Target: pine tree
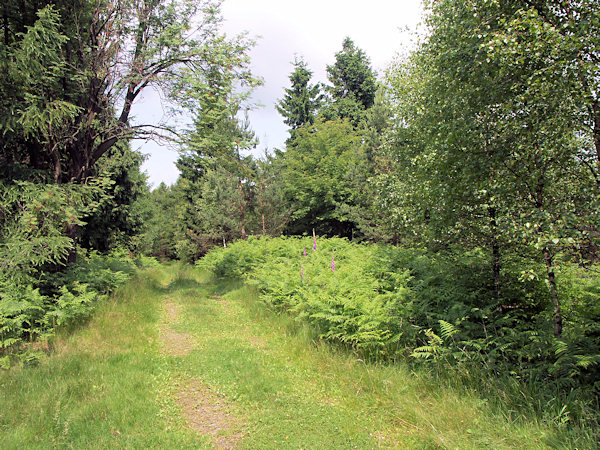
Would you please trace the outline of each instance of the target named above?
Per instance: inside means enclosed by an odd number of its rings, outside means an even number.
[[[294,62],[294,70],[289,77],[292,87],[286,90],[284,98],[280,100],[276,107],[279,113],[285,118],[284,123],[291,127],[291,140],[293,140],[296,130],[304,124],[314,124],[315,114],[322,102],[323,97],[321,93],[319,84],[313,85],[308,84],[313,73],[306,67],[306,63],[301,59],[296,58]]]
[[[348,36],[343,43],[342,50],[335,55],[336,60],[334,64],[327,66],[328,79],[332,85],[328,89],[333,102],[324,112],[325,119],[340,118],[348,118],[356,127],[362,117],[362,112],[371,107],[374,103],[377,89],[376,74],[370,66],[370,61],[364,51],[356,47],[353,41]]]

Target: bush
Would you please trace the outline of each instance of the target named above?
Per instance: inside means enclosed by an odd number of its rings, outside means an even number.
[[[408,273],[391,272],[378,265],[376,257],[379,247],[356,244],[343,239],[317,239],[317,250],[313,251],[313,238],[252,238],[247,241],[239,241],[226,248],[215,249],[198,262],[199,266],[212,272],[221,277],[242,277],[259,289],[262,299],[270,306],[288,311],[301,320],[305,320],[317,328],[322,338],[346,344],[372,356],[392,355],[397,349],[397,344],[406,333],[412,332],[409,324],[402,321],[411,307],[410,291],[407,287]]]

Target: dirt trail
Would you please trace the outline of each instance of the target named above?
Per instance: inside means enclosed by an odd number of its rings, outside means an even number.
[[[179,322],[180,312],[180,307],[171,300],[169,300],[164,304],[165,318],[162,328],[161,326],[160,336],[162,344],[162,349],[163,353],[173,356],[186,356],[194,347],[194,339],[192,335],[188,333],[182,333],[174,330],[173,326]]]
[[[214,447],[218,449],[235,449],[243,436],[243,424],[238,420],[233,412],[232,404],[223,397],[197,379],[192,379],[175,393],[176,400],[188,428],[203,435],[209,436]],[[161,346],[163,354],[178,357],[183,357],[193,350],[199,348],[193,334],[178,332],[173,328],[180,322],[181,314],[181,307],[170,298],[164,304],[164,319],[160,330]]]
[[[202,434],[210,436],[214,447],[221,449],[235,449],[243,436],[243,424],[234,414],[232,404],[223,397],[198,381],[194,379],[187,387],[177,393],[177,400],[189,428]]]

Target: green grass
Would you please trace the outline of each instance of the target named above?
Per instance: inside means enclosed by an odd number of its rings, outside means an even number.
[[[164,414],[173,403],[161,404],[159,397],[169,382],[169,367],[159,354],[158,325],[160,318],[160,303],[170,279],[168,271],[146,271],[120,289],[100,308],[92,321],[69,336],[58,339],[53,354],[41,360],[36,367],[14,368],[7,373],[0,374],[0,448],[117,448],[175,448],[195,445],[199,439],[183,427],[169,427]]]
[[[233,442],[240,448],[539,448],[565,445],[558,431],[534,420],[514,422],[491,410],[485,400],[472,391],[438,385],[430,376],[416,374],[400,364],[380,365],[362,362],[357,356],[321,343],[310,329],[284,315],[275,314],[261,305],[254,290],[234,281],[215,282],[193,268],[174,265],[146,271],[118,291],[99,309],[91,323],[58,340],[53,353],[41,359],[37,366],[14,368],[0,375],[0,448],[210,448],[212,442],[237,436]],[[211,436],[187,427],[184,408],[177,400],[183,391],[196,384],[213,393],[204,403],[211,403],[224,428]],[[182,338],[189,347],[184,354],[172,354],[162,337],[167,330]],[[165,313],[165,305],[176,305],[176,313]]]

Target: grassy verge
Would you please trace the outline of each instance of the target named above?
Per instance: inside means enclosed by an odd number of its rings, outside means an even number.
[[[0,447],[4,449],[16,448],[173,448],[191,446],[198,442],[198,438],[184,429],[170,426],[164,413],[168,406],[157,401],[169,378],[168,367],[158,351],[159,345],[157,324],[160,319],[160,306],[164,293],[172,275],[169,270],[149,270],[129,282],[102,304],[89,324],[67,337],[59,337],[53,354],[41,360],[36,367],[14,368],[0,375]]]
[[[309,328],[264,308],[253,289],[234,281],[212,281],[193,269],[175,265],[147,271],[123,287],[103,305],[89,325],[58,341],[55,352],[34,367],[15,368],[0,375],[0,448],[46,448],[50,447],[101,448],[200,448],[205,447],[276,448],[540,448],[564,445],[554,430],[532,420],[515,422],[491,411],[485,399],[470,391],[439,386],[430,377],[416,374],[401,365],[378,365],[363,362],[355,356],[319,342]]]

